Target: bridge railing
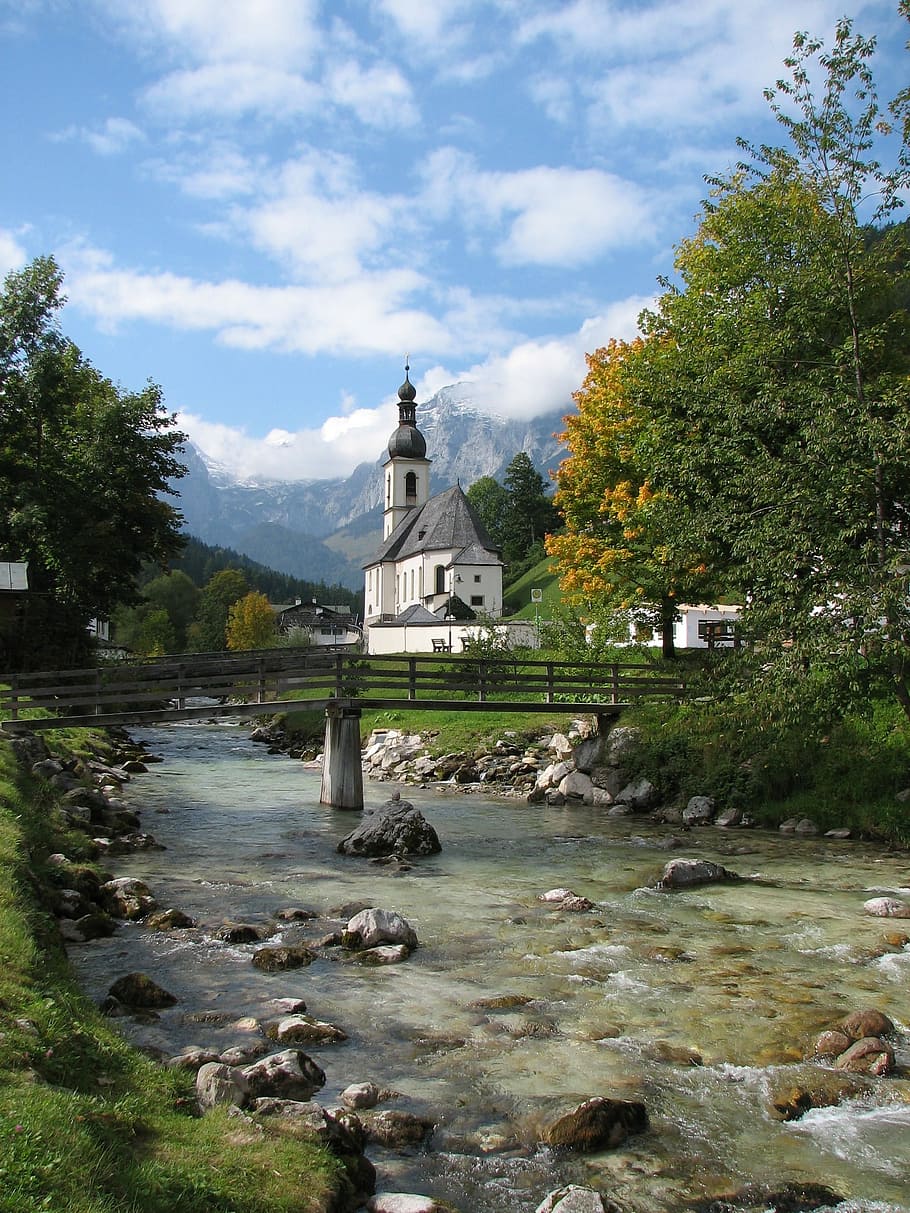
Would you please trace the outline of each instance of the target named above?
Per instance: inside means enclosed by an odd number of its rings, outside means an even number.
[[[447,702],[468,708],[470,703],[530,704],[619,705],[645,697],[679,697],[685,694],[685,683],[651,665],[637,663],[593,663],[445,655],[373,656],[305,650],[265,650],[256,653],[181,657],[84,669],[0,675],[0,712],[1,717],[16,720],[39,708],[58,716],[103,716],[118,712],[182,710],[192,698],[224,703],[269,704],[272,711],[282,698],[291,695],[294,706],[340,699],[439,704]]]

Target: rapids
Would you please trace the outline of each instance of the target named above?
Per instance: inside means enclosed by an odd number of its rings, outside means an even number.
[[[142,969],[179,997],[179,1004],[151,1024],[120,1020],[130,1040],[173,1053],[190,1044],[223,1049],[250,1038],[230,1025],[245,1015],[267,1018],[266,1002],[278,996],[303,997],[310,1014],[344,1028],[348,1042],[307,1049],[328,1074],[320,1100],[331,1105],[345,1085],[368,1079],[402,1093],[395,1106],[430,1112],[439,1124],[429,1151],[403,1156],[370,1150],[383,1189],[433,1194],[467,1213],[532,1213],[548,1191],[567,1181],[591,1184],[632,1213],[669,1213],[750,1184],[823,1183],[841,1195],[840,1213],[908,1213],[910,1201],[910,1079],[878,1079],[875,1098],[815,1111],[790,1124],[773,1120],[767,1112],[768,1089],[806,1056],[816,1033],[857,1007],[877,1006],[899,1025],[899,1062],[910,1069],[910,947],[885,938],[908,924],[863,916],[863,900],[881,894],[908,896],[908,858],[859,843],[707,829],[685,835],[683,849],[666,850],[670,829],[581,807],[551,807],[435,789],[402,789],[436,828],[444,851],[402,872],[336,854],[336,845],[359,818],[319,805],[319,774],[286,757],[267,756],[237,726],[193,726],[144,730],[142,743],[165,760],[125,786],[123,795],[166,849],[111,859],[113,872],[145,878],[162,908],[177,906],[197,919],[202,929],[166,933],[124,923],[112,938],[69,949],[86,992],[101,1001],[116,976]],[[249,964],[254,945],[233,946],[212,938],[211,930],[225,920],[268,922],[281,907],[300,906],[326,916],[354,903],[399,910],[417,930],[421,945],[405,964],[372,969],[345,962],[336,949],[303,970],[268,975]],[[582,1158],[558,1158],[534,1145],[545,1114],[596,1095],[642,1099],[652,1128],[614,1151]],[[669,893],[652,888],[669,857],[690,855],[713,859],[754,881]],[[542,904],[539,894],[562,885],[597,903],[595,911],[570,915]],[[393,789],[389,783],[366,783],[367,804],[378,807]],[[496,1011],[477,1004],[503,994],[531,1000]],[[307,925],[280,925],[286,938],[306,936]]]

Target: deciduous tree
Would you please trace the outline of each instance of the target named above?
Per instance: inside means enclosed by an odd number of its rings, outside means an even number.
[[[229,606],[226,633],[227,649],[234,651],[242,651],[269,647],[276,639],[276,620],[274,612],[266,596],[257,591],[252,591]]]

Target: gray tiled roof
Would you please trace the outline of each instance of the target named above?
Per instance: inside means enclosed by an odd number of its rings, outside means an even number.
[[[408,513],[381,546],[371,565],[382,561],[399,560],[426,552],[441,550],[454,550],[459,563],[486,564],[501,564],[499,553],[460,486],[454,486],[433,497],[421,507]]]

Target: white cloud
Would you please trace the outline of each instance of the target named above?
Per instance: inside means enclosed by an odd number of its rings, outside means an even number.
[[[251,437],[244,429],[209,422],[190,412],[178,414],[178,425],[205,454],[238,476],[265,479],[296,480],[322,479],[347,476],[358,463],[375,461],[387,443],[397,419],[394,403],[389,402],[374,409],[358,409],[348,416],[329,417],[320,427],[298,431],[274,430],[264,438]]]
[[[424,196],[428,208],[440,219],[450,216],[461,220],[471,231],[487,225],[507,229],[496,250],[504,264],[566,266],[586,264],[611,250],[654,239],[658,201],[637,184],[602,170],[540,167],[512,172],[491,172],[478,169],[473,158],[452,148],[443,148],[429,157],[424,170]]]
[[[97,154],[105,156],[117,155],[134,143],[143,141],[145,136],[141,129],[133,122],[125,118],[108,117],[100,129],[79,128],[78,133]]]
[[[387,63],[365,69],[351,59],[331,67],[326,76],[327,94],[337,106],[351,109],[360,121],[369,126],[387,129],[403,128],[417,124],[419,114],[411,87],[403,75],[394,67]]]
[[[5,277],[8,273],[22,268],[28,260],[28,254],[20,242],[17,235],[7,229],[0,228],[0,278]]]
[[[218,62],[172,73],[162,78],[146,90],[143,99],[147,107],[167,115],[197,120],[215,115],[237,118],[249,113],[258,113],[272,121],[318,112],[323,96],[322,89],[299,74],[280,68],[242,61],[224,63]]]

